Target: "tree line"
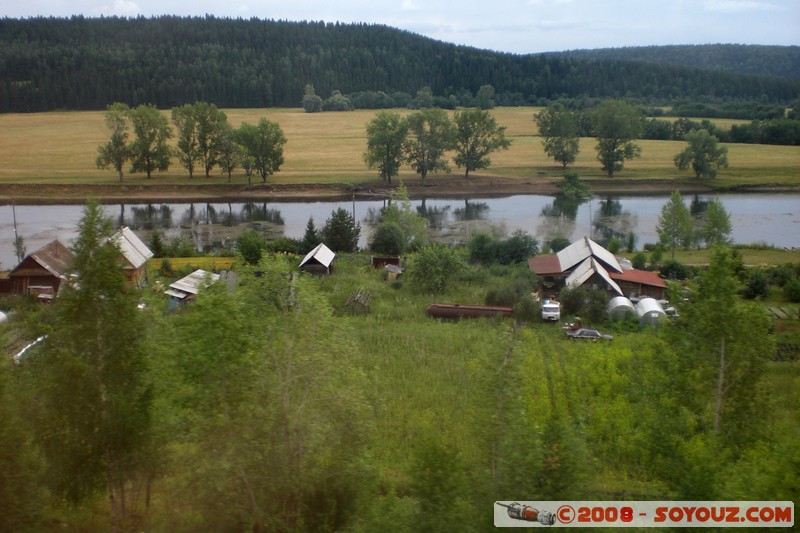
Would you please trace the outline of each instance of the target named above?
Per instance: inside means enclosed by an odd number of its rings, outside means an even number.
[[[609,178],[623,168],[625,161],[641,156],[641,147],[633,141],[640,138],[647,123],[638,110],[627,102],[619,100],[606,100],[594,109],[586,113],[570,111],[559,104],[552,105],[534,115],[534,120],[538,125],[545,153],[566,168],[575,161],[580,149],[580,137],[587,134],[596,138],[597,158]],[[703,127],[691,127],[694,123],[689,122],[681,137],[688,146],[674,157],[675,166],[680,170],[691,168],[697,178],[714,178],[720,168],[728,168],[727,147],[719,146],[719,139]]]
[[[108,106],[104,119],[110,134],[109,142],[98,147],[97,168],[114,168],[122,182],[126,163],[130,162],[130,172],[145,172],[150,179],[154,171],[166,171],[174,155],[192,178],[197,167],[208,177],[213,168],[218,167],[227,174],[229,183],[234,169],[243,168],[249,180],[252,173],[257,173],[263,181],[279,170],[284,161],[282,149],[287,140],[278,124],[263,118],[255,125],[243,122],[238,129],[229,124],[226,115],[213,104],[198,102],[173,108],[170,112],[177,139],[173,149],[167,144],[174,134],[167,119],[155,106],[143,104],[131,109],[127,104],[115,103]]]
[[[0,112],[31,112],[58,109],[102,109],[112,102],[123,102],[133,107],[150,102],[163,109],[194,101],[211,101],[228,108],[300,106],[298,88],[312,83],[321,94],[361,94],[365,96],[413,94],[422,87],[430,87],[434,95],[445,100],[463,101],[487,83],[496,88],[498,104],[530,104],[562,98],[598,97],[635,98],[661,103],[681,98],[695,100],[710,94],[719,99],[762,100],[785,103],[797,97],[800,87],[797,80],[628,61],[591,61],[577,58],[499,53],[444,43],[381,25],[229,19],[211,17],[96,18],[75,17],[61,18],[1,19],[0,29]]]

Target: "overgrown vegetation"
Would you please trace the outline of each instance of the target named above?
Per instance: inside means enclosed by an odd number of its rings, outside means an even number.
[[[16,367],[0,367],[0,394],[17,400],[3,403],[4,420],[15,420],[0,433],[0,444],[16,453],[1,455],[5,471],[25,474],[0,494],[6,512],[1,519],[16,531],[54,531],[62,528],[167,531],[394,531],[447,530],[453,518],[434,511],[444,504],[460,511],[459,530],[492,530],[490,502],[512,492],[550,499],[603,499],[610,493],[633,493],[652,498],[795,500],[798,489],[780,473],[798,460],[796,333],[769,334],[766,319],[753,322],[753,304],[736,303],[740,266],[727,260],[693,283],[703,298],[681,304],[681,319],[659,330],[618,326],[613,343],[583,344],[566,342],[560,329],[540,322],[529,294],[538,283],[526,265],[465,264],[466,250],[426,246],[410,256],[408,275],[392,283],[370,267],[368,255],[339,254],[333,276],[291,278],[300,257],[262,250],[256,266],[239,258],[236,284],[218,283],[199,295],[195,303],[169,313],[162,294],[149,288],[139,295],[148,308],[137,316],[136,341],[125,344],[144,358],[144,382],[152,385],[148,447],[127,468],[135,474],[122,482],[133,513],[129,522],[112,521],[105,489],[80,493],[81,507],[61,506],[46,482],[74,481],[68,472],[43,474],[55,456],[39,454],[46,405],[40,405],[43,366],[62,344],[45,344]],[[423,311],[431,301],[515,306],[515,318],[456,322],[431,320]],[[724,394],[717,410],[718,335],[716,313],[699,308],[724,304],[733,318],[726,335],[748,335],[747,349],[730,339]],[[561,295],[564,307],[596,325],[604,325],[605,294],[600,290]],[[31,320],[54,330],[71,331],[58,300],[51,309],[33,307],[0,331],[7,335]],[[352,316],[343,305],[358,288],[371,293],[370,312]],[[794,265],[769,268],[769,283],[790,284],[798,274]],[[772,398],[784,408],[769,409],[761,392],[775,385]],[[757,433],[744,420],[760,420]],[[38,505],[19,505],[22,496]],[[95,316],[91,306],[81,314]],[[42,416],[27,416],[35,408]]]

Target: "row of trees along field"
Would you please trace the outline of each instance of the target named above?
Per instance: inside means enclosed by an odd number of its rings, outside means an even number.
[[[213,104],[200,102],[173,108],[171,114],[176,139],[174,149],[167,144],[174,134],[165,116],[152,105],[141,105],[133,109],[122,103],[110,104],[105,115],[105,122],[110,134],[109,142],[98,147],[97,167],[115,169],[121,182],[128,161],[132,172],[145,172],[149,179],[153,172],[167,170],[174,156],[186,170],[191,179],[197,167],[208,177],[213,168],[218,167],[228,175],[229,182],[235,168],[243,168],[247,176],[257,172],[263,182],[281,168],[286,137],[278,124],[263,118],[255,126],[244,122],[237,130],[229,124],[226,115]],[[397,175],[402,164],[407,163],[420,175],[424,183],[429,172],[449,171],[448,153],[454,152],[454,163],[466,173],[490,167],[492,152],[510,147],[511,142],[505,136],[505,127],[498,124],[489,111],[475,108],[455,111],[452,121],[443,109],[430,107],[403,117],[397,112],[381,111],[366,125],[367,146],[363,156],[367,165],[378,170],[381,178],[388,182]],[[534,118],[539,127],[545,152],[565,167],[574,162],[578,154],[580,128],[588,129],[597,139],[596,151],[602,167],[610,177],[623,167],[625,161],[640,155],[641,149],[633,141],[641,136],[642,119],[638,110],[624,101],[606,100],[590,113],[582,116],[556,104],[538,113]],[[727,148],[718,146],[718,139],[706,130],[688,127],[684,137],[689,146],[675,157],[675,164],[681,171],[691,167],[697,177],[714,177],[718,169],[727,166]]]
[[[73,247],[78,283],[67,284],[50,307],[17,301],[14,322],[0,326],[0,336],[48,337],[13,365],[7,357],[0,360],[0,508],[0,528],[4,531],[244,531],[440,532],[493,530],[493,502],[506,498],[546,500],[798,500],[796,473],[800,467],[800,425],[797,418],[797,361],[775,362],[772,326],[760,304],[740,300],[732,252],[724,247],[712,252],[710,266],[687,284],[688,299],[676,298],[681,317],[659,329],[619,324],[613,343],[584,344],[566,341],[558,328],[529,319],[447,322],[430,319],[423,311],[431,299],[472,302],[508,291],[526,299],[538,282],[524,263],[498,264],[485,254],[483,262],[468,264],[465,251],[426,244],[409,257],[407,276],[389,283],[364,255],[341,254],[331,277],[296,275],[297,256],[264,252],[255,265],[238,260],[234,278],[207,287],[192,304],[170,313],[161,290],[129,288],[118,267],[109,224],[98,205],[87,206]],[[344,303],[357,288],[372,294],[369,314],[351,314]],[[416,215],[401,201],[392,217]]]
[[[634,98],[663,104],[678,99],[698,100],[713,94],[715,99],[763,100],[785,104],[798,97],[800,81],[778,75],[754,75],[637,61],[593,61],[581,58],[499,53],[445,43],[381,25],[283,21],[176,17],[132,18],[76,16],[69,18],[0,19],[0,112],[31,112],[57,109],[100,110],[112,102],[124,102],[133,107],[150,102],[160,108],[170,108],[186,102],[211,101],[224,108],[293,107],[301,105],[296,88],[311,82],[324,96],[338,89],[344,94],[371,92],[402,96],[427,85],[438,98],[459,100],[475,94],[483,84],[495,86],[500,105],[527,105],[564,97]],[[776,55],[762,49],[764,66]]]
[[[114,168],[122,182],[125,166],[129,161],[131,172],[145,172],[149,179],[153,172],[167,170],[174,155],[192,178],[197,167],[208,177],[212,169],[217,166],[231,178],[234,169],[243,168],[248,178],[256,172],[265,183],[267,177],[278,171],[283,163],[283,149],[286,139],[278,124],[263,118],[255,125],[244,123],[236,130],[230,125],[225,114],[212,104],[200,102],[173,108],[171,114],[177,137],[174,149],[167,144],[174,132],[164,115],[152,105],[142,105],[130,109],[126,104],[116,103],[109,106],[105,114],[105,123],[110,133],[110,141],[98,147],[97,168]],[[131,129],[135,139],[130,140]]]

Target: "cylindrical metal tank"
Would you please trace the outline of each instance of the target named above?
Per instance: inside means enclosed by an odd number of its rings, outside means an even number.
[[[617,296],[610,300],[607,305],[607,310],[610,320],[624,320],[630,317],[637,316],[636,308],[632,302],[627,297],[621,296]]]

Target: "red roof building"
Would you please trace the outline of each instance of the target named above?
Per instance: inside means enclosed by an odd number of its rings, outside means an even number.
[[[587,284],[600,287],[604,286],[617,295],[663,298],[666,285],[658,275],[648,271],[624,269],[614,255],[591,239],[584,237],[555,254],[530,258],[528,262],[529,268],[551,285],[573,288]]]

